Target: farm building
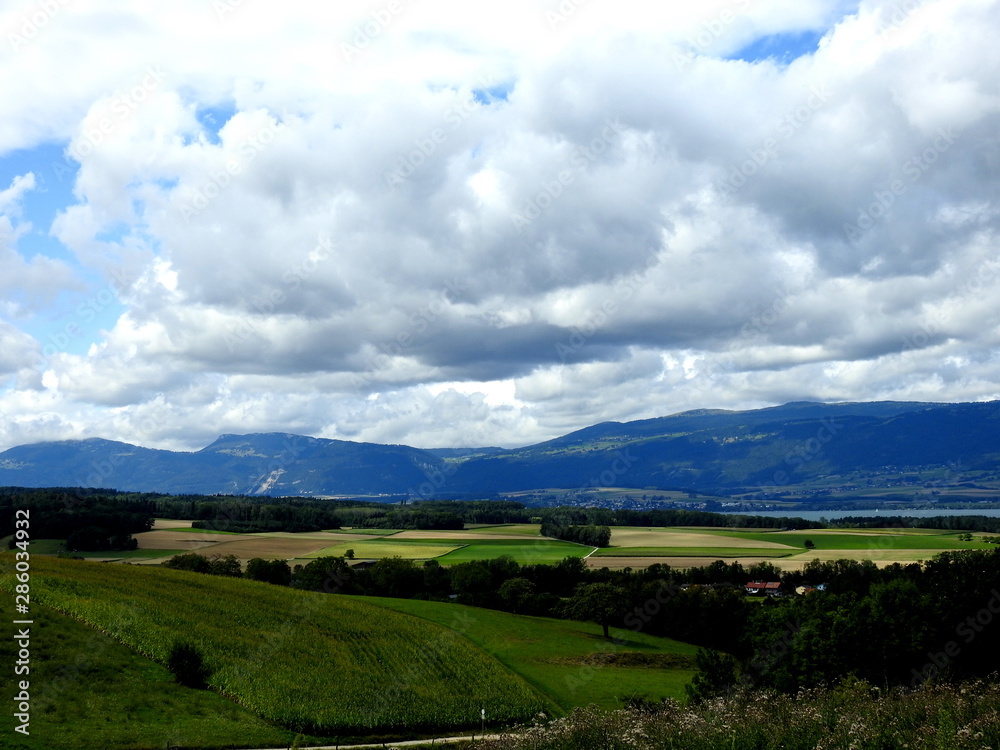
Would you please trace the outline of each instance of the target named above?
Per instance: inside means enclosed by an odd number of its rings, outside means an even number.
[[[764,595],[774,597],[783,596],[786,592],[781,582],[774,581],[764,582],[748,582],[745,587],[745,591],[750,595]]]

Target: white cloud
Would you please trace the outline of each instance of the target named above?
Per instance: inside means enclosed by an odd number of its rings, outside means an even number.
[[[739,0],[694,4],[519,2],[483,8],[445,1],[327,7],[304,19],[294,8],[241,2],[224,14],[194,0],[129,13],[103,1],[64,7],[10,54],[0,91],[10,110],[0,127],[0,154],[55,139],[79,165],[73,204],[63,206],[50,230],[88,274],[99,274],[122,310],[86,351],[32,358],[42,347],[18,321],[79,281],[64,261],[24,251],[23,197],[36,183],[24,172],[0,196],[4,350],[0,370],[18,378],[5,394],[0,446],[43,437],[98,434],[152,445],[196,447],[222,432],[274,430],[422,445],[523,444],[601,420],[647,417],[687,408],[752,406],[798,398],[989,398],[996,394],[998,178],[997,8],[977,0],[752,3]],[[817,52],[789,62],[724,60],[763,36],[825,31]],[[0,30],[22,33],[26,9],[0,14]]]

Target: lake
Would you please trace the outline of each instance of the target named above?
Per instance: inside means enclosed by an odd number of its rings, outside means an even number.
[[[740,511],[735,514],[756,515],[766,517],[794,517],[812,521],[818,521],[822,519],[832,520],[847,517],[874,517],[883,516],[887,517],[900,516],[923,518],[942,516],[951,516],[974,515],[993,517],[1000,517],[1000,509],[983,510],[963,509],[956,510],[938,509],[928,510],[902,510],[878,511],[874,510],[820,511]],[[727,510],[726,514],[734,514]]]

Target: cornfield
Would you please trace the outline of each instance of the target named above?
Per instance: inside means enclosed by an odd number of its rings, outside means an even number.
[[[543,702],[527,683],[452,630],[414,617],[332,595],[298,591],[256,582],[171,570],[33,557],[31,600],[66,613],[102,630],[151,659],[165,664],[172,645],[181,640],[199,649],[210,672],[208,686],[239,702],[262,718],[293,730],[330,736],[339,733],[397,729],[424,730],[478,726],[483,707],[491,723],[524,721],[542,709]],[[1,555],[2,589],[13,587],[13,556]]]

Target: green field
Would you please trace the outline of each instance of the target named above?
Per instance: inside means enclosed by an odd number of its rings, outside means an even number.
[[[697,647],[624,629],[611,628],[611,641],[605,641],[597,624],[523,616],[454,604],[369,597],[351,597],[382,607],[414,615],[457,630],[544,694],[559,713],[565,713],[575,706],[594,704],[608,708],[621,707],[621,698],[639,694],[655,699],[664,697],[683,698],[685,686],[694,674],[693,658]]]
[[[512,557],[520,564],[555,563],[567,557],[584,557],[595,548],[541,537],[534,541],[508,540],[491,539],[487,540],[472,540],[466,545],[437,559],[443,565],[447,565],[478,560],[485,560],[507,555]]]
[[[745,547],[732,548],[722,547],[610,547],[598,549],[591,557],[703,557],[712,559],[735,558],[775,558],[786,557],[799,551],[794,549],[751,548]]]
[[[177,684],[166,668],[142,656],[108,636],[68,616],[35,604],[31,611],[32,658],[30,680],[32,687],[32,717],[29,739],[13,732],[8,723],[0,746],[13,750],[76,750],[82,746],[117,750],[199,745],[203,746],[286,747],[295,739],[295,733],[272,727],[239,705],[214,692],[190,689]],[[15,644],[11,638],[0,639],[0,661],[7,666],[15,663]],[[16,695],[14,669],[5,669],[1,682],[5,697]]]
[[[337,533],[363,535],[382,536],[389,536],[397,533],[401,530],[395,529],[383,529],[361,528],[347,528],[345,529],[334,529],[326,530],[327,533]]]
[[[36,557],[32,559],[32,601],[55,608],[105,632],[149,659],[164,665],[171,645],[181,638],[195,644],[212,670],[209,685],[266,721],[323,735],[364,733],[379,729],[433,730],[477,725],[480,707],[490,705],[495,722],[525,721],[546,703],[528,684],[467,640],[435,624],[339,596],[300,591],[250,581],[148,567],[101,565],[80,561]],[[13,555],[0,555],[2,588],[11,591]]]
[[[867,550],[890,549],[923,550],[973,549],[986,549],[992,546],[980,541],[964,542],[957,539],[958,532],[939,532],[932,534],[917,534],[879,533],[859,531],[846,531],[808,530],[803,531],[753,532],[718,531],[713,533],[730,537],[772,542],[791,545],[805,549],[805,540],[811,540],[816,550]]]

